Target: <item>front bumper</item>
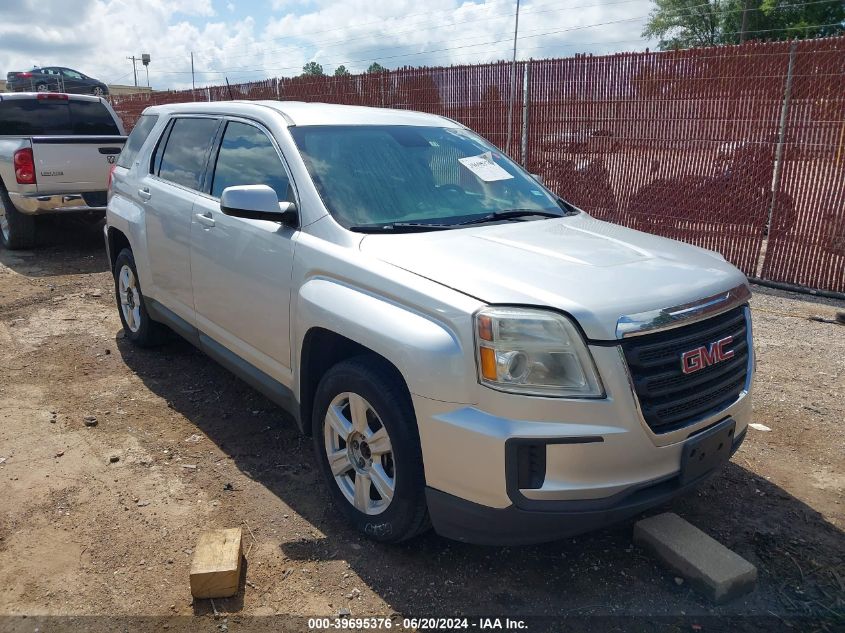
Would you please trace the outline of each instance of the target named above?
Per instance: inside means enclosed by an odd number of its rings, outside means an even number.
[[[105,214],[106,208],[106,192],[90,192],[42,195],[44,194],[24,194],[9,192],[10,199],[15,208],[23,214],[30,215],[61,213],[94,213]]]
[[[732,451],[739,447],[751,418],[752,361],[746,390],[730,405],[681,429],[661,434],[653,433],[641,416],[618,346],[590,346],[608,396],[600,400],[569,400],[518,396],[481,388],[479,402],[473,406],[449,404],[413,395],[423,453],[429,508],[433,525],[440,534],[458,540],[482,544],[511,544],[541,542],[592,530],[629,517],[660,504],[702,482],[680,482],[681,461],[684,447],[690,437],[731,418],[736,424]],[[524,469],[525,457],[516,458],[521,445],[539,452],[540,474],[533,482],[531,468]]]
[[[442,536],[456,540],[481,545],[520,545],[552,541],[599,529],[635,516],[651,508],[662,504],[699,486],[713,474],[715,470],[694,481],[682,484],[679,475],[639,485],[605,499],[557,502],[548,510],[533,510],[512,505],[505,508],[492,508],[468,501],[432,488],[426,488],[426,500],[435,531]],[[739,448],[746,435],[744,430],[735,440],[731,449],[731,455]]]

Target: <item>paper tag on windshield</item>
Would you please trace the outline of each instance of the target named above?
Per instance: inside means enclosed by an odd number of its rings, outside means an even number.
[[[457,159],[460,163],[476,175],[477,177],[486,182],[490,182],[504,180],[513,178],[514,177],[493,161],[491,152],[487,152],[480,155]]]

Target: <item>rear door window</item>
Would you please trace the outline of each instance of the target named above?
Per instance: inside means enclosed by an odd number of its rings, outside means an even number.
[[[231,122],[227,125],[218,153],[211,192],[213,196],[219,198],[225,188],[233,186],[262,184],[270,186],[277,194],[279,201],[293,201],[293,194],[288,176],[276,149],[266,134],[255,126],[237,122]]]
[[[117,164],[122,167],[129,168],[158,120],[158,115],[142,115],[131,132],[118,159]]]
[[[162,156],[158,174],[160,178],[196,190],[200,188],[209,150],[219,124],[219,120],[211,118],[178,118],[174,122]]]

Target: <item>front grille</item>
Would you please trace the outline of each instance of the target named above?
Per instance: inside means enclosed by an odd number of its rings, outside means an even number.
[[[105,191],[97,191],[93,192],[86,192],[82,194],[84,200],[87,206],[92,207],[105,207],[107,203],[107,195]]]
[[[697,323],[661,332],[631,338],[623,341],[622,347],[645,421],[655,433],[665,433],[686,426],[707,415],[715,413],[734,402],[744,388],[747,378],[749,354],[745,308],[741,306],[728,312]],[[700,347],[709,348],[710,344],[729,336],[733,339],[724,347],[725,351],[733,350],[733,357],[710,365],[692,373],[684,374],[682,370],[682,354]]]

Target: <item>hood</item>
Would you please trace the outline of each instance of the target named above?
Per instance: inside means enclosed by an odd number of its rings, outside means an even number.
[[[365,236],[360,245],[362,252],[488,303],[546,306],[566,311],[577,320],[589,338],[595,340],[614,340],[618,317],[654,309],[677,306],[720,293],[747,282],[744,275],[715,252],[597,220],[584,213],[567,218],[507,223],[442,231],[406,234],[373,234]]]

